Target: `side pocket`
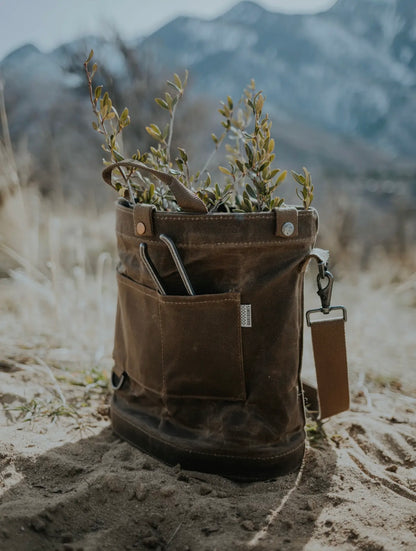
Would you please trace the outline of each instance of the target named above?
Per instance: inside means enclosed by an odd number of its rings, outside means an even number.
[[[168,396],[179,397],[208,398],[230,400],[244,400],[246,395],[242,353],[240,308],[240,296],[237,292],[209,295],[187,296],[160,296],[161,311],[162,355],[164,390]]]
[[[161,342],[161,328],[159,310],[159,296],[157,292],[139,284],[117,272],[118,292],[118,302],[113,356],[115,363],[115,372],[119,374],[125,371],[130,378],[150,390],[161,393],[163,389]]]

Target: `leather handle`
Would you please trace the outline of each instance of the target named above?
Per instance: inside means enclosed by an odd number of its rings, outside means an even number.
[[[104,180],[108,185],[112,185],[112,171],[120,167],[135,168],[139,173],[150,174],[156,177],[170,188],[179,206],[183,211],[187,211],[199,213],[207,213],[207,207],[199,197],[189,189],[184,186],[181,182],[172,175],[149,167],[144,164],[132,159],[127,159],[107,166],[102,172],[102,176]]]

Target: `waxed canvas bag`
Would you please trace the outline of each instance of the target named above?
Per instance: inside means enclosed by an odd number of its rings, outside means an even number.
[[[303,319],[303,287],[304,273],[310,259],[317,258],[320,268],[318,279],[323,314],[329,313],[330,280],[326,268],[326,252],[314,248],[318,229],[318,213],[312,208],[287,207],[259,213],[207,213],[203,202],[171,175],[159,172],[133,161],[108,166],[103,173],[104,180],[109,184],[112,171],[121,165],[135,168],[143,174],[152,174],[169,186],[182,212],[160,212],[151,205],[134,204],[120,198],[116,207],[117,246],[120,260],[117,271],[118,291],[112,382],[114,390],[111,409],[113,431],[132,444],[172,465],[180,464],[183,468],[217,473],[234,479],[249,480],[264,479],[296,470],[302,462],[305,444],[304,394],[301,379]],[[317,367],[321,416],[326,417],[348,408],[348,388],[344,342],[345,309],[341,318],[314,320],[308,315],[314,334],[314,350]]]

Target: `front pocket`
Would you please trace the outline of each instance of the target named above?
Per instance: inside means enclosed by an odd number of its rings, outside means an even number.
[[[117,274],[119,292],[114,353],[115,369],[116,373],[126,372],[130,378],[148,389],[168,397],[206,398],[229,400],[244,400],[246,394],[242,355],[240,306],[240,294],[229,293],[193,296],[163,296],[121,274]]]
[[[115,373],[126,372],[130,378],[150,390],[161,393],[163,389],[162,385],[163,379],[162,369],[161,332],[159,306],[159,296],[157,292],[137,283],[124,275],[117,273],[118,291],[118,302],[113,356],[115,363]]]
[[[162,355],[164,384],[167,395],[180,397],[184,396],[198,398],[218,398],[230,400],[245,400],[245,382],[242,355],[240,307],[240,295],[236,292],[219,294],[192,296],[161,296]]]

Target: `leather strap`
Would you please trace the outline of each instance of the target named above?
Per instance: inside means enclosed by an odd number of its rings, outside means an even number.
[[[320,413],[319,418],[322,419],[329,417],[349,409],[349,394],[347,362],[345,339],[345,323],[343,318],[335,318],[311,322],[312,340],[317,380],[319,408]]]
[[[194,193],[189,189],[184,186],[181,182],[172,175],[149,167],[142,163],[131,159],[127,159],[107,166],[102,172],[102,176],[105,182],[111,186],[112,186],[112,171],[121,167],[132,168],[141,173],[148,175],[152,175],[156,177],[170,188],[180,208],[184,211],[190,212],[205,213],[207,212],[207,208],[203,201]]]
[[[310,408],[314,411],[319,411],[319,418],[323,419],[349,409],[349,392],[345,332],[346,310],[343,306],[330,307],[330,296],[332,287],[333,275],[326,271],[323,277],[330,276],[329,284],[331,288],[328,294],[328,304],[324,305],[322,294],[326,289],[319,288],[319,280],[321,273],[318,277],[318,292],[322,301],[322,308],[311,310],[306,314],[308,324],[311,328],[313,349],[317,383],[317,389],[309,382],[302,381],[304,396]],[[327,266],[330,252],[319,248],[315,248],[310,251],[300,269],[304,271],[313,257],[319,264]],[[327,317],[328,312],[341,309],[344,313],[342,318]],[[310,317],[311,313],[323,312],[324,317],[314,321]]]

